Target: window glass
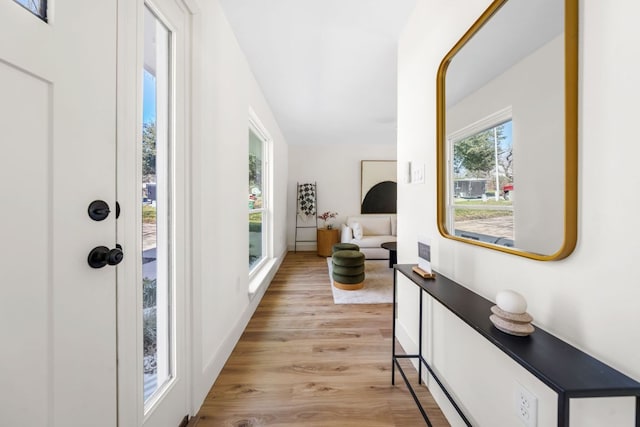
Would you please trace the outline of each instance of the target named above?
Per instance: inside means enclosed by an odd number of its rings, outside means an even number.
[[[514,236],[513,206],[514,200],[512,124],[510,120],[460,139],[452,141],[453,153],[452,164],[453,178],[450,202],[452,216],[449,220],[456,235],[480,241],[508,246],[513,246]]]
[[[142,208],[142,248],[143,350],[144,382],[143,396],[146,410],[159,390],[174,377],[171,356],[173,352],[171,317],[172,309],[171,250],[173,237],[170,232],[171,204],[170,184],[172,179],[170,169],[171,125],[171,93],[172,79],[170,63],[171,51],[171,33],[149,8],[145,6],[144,19],[145,42],[144,47],[144,67],[142,71],[143,90],[141,152],[142,183],[140,182]]]
[[[47,20],[47,0],[13,0],[15,1],[45,21]]]
[[[250,238],[249,245],[249,265],[251,271],[263,258],[262,232],[263,218],[262,212],[254,212],[249,214],[249,234]]]
[[[249,223],[249,267],[250,271],[254,270],[266,256],[267,227],[265,225],[265,220],[267,216],[265,188],[265,170],[266,166],[265,155],[265,151],[266,141],[256,134],[251,128],[249,131],[249,156],[248,160],[249,164],[248,191]]]

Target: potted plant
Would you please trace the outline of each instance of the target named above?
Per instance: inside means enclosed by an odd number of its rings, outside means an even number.
[[[323,221],[325,225],[326,229],[331,230],[333,226],[331,226],[333,225],[327,221],[330,219],[334,218],[339,214],[336,212],[332,212],[328,211],[318,215],[319,219],[323,220]]]

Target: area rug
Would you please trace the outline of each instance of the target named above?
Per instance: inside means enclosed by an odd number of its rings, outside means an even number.
[[[393,303],[393,269],[388,267],[388,260],[365,260],[365,277],[364,286],[362,289],[350,291],[338,289],[333,286],[332,269],[332,258],[327,258],[329,276],[335,304],[372,304]]]

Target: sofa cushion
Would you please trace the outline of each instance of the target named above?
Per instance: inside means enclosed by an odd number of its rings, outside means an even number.
[[[354,239],[350,242],[356,244],[362,249],[365,248],[380,248],[382,244],[387,242],[396,241],[396,236],[386,235],[384,236],[365,236],[361,239]]]
[[[389,217],[368,217],[360,220],[359,222],[362,226],[363,230],[363,234],[366,236],[379,235],[391,235],[391,222]]]
[[[390,219],[391,221],[391,233],[393,236],[397,236],[397,216],[395,215],[391,215]]]
[[[374,235],[391,235],[391,219],[389,215],[357,215],[348,218],[347,223],[348,226],[353,227],[353,223],[358,223],[363,227],[363,236]]]

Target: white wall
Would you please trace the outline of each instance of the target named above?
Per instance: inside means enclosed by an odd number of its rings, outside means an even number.
[[[640,95],[640,58],[636,53],[640,33],[635,19],[640,13],[640,4],[635,0],[608,2],[585,0],[580,2],[579,234],[577,248],[567,259],[555,262],[539,262],[445,239],[439,235],[436,227],[435,90],[436,72],[441,59],[489,4],[490,0],[419,0],[399,45],[398,161],[423,161],[427,167],[427,184],[399,185],[398,256],[401,263],[415,263],[415,243],[418,235],[432,235],[432,262],[438,270],[493,301],[498,290],[509,288],[524,294],[537,325],[636,379],[640,379],[640,309],[640,285],[636,266],[640,248],[640,230],[635,221],[640,202],[630,190],[640,185],[637,163],[640,147],[637,143],[637,100]],[[520,425],[511,404],[516,380],[531,390],[539,399],[539,426],[555,425],[556,397],[549,389],[433,302],[427,311],[427,347],[433,349],[429,356],[475,425],[496,427]],[[571,410],[572,426],[633,425],[633,400],[629,398],[572,400]],[[403,345],[411,349],[417,340],[415,290],[403,280],[399,290],[400,306],[399,331]],[[462,424],[439,394],[439,399],[453,425]]]
[[[201,2],[201,11],[194,24],[196,81],[194,91],[197,95],[194,111],[193,187],[194,213],[193,277],[192,312],[193,389],[192,408],[197,411],[236,343],[286,252],[286,201],[288,166],[288,147],[217,0]],[[276,258],[266,273],[259,277],[262,284],[254,295],[249,295],[248,260],[248,127],[250,106],[273,139],[272,167],[274,187],[272,208],[275,221],[274,229],[273,254]]]
[[[317,183],[318,201],[318,212],[322,213],[326,211],[338,212],[339,216],[330,221],[335,225],[345,222],[347,216],[360,213],[361,160],[396,160],[396,149],[395,140],[388,144],[310,145],[289,145],[289,165],[287,215],[287,239],[289,250],[293,250],[295,241],[296,201],[296,183]],[[308,234],[310,230],[300,230],[298,240],[315,240],[315,236]],[[298,243],[298,250],[316,250],[316,243]],[[324,226],[320,220],[319,227]]]

